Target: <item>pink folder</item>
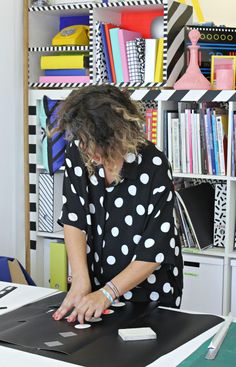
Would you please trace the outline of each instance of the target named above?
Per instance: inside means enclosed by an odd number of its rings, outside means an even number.
[[[39,78],[39,82],[42,83],[89,83],[90,81],[90,80],[89,76],[40,76]]]
[[[119,43],[120,47],[120,51],[121,57],[122,67],[124,82],[128,82],[130,81],[128,69],[128,64],[126,48],[126,42],[128,41],[132,41],[136,39],[141,37],[141,34],[138,32],[129,31],[121,29],[118,32]]]

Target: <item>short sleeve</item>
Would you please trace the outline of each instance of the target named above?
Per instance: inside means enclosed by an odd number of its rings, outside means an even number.
[[[86,189],[87,181],[86,176],[87,178],[86,170],[78,149],[74,142],[69,144],[66,151],[65,164],[65,170],[63,184],[63,193],[62,198],[63,204],[61,214],[58,222],[62,227],[64,224],[73,226],[87,232],[87,218],[86,213],[87,201],[87,193]]]
[[[174,207],[174,186],[173,186],[171,169],[166,159],[163,159],[162,167],[158,171],[155,176],[150,190],[150,203],[148,206],[148,216],[145,227],[136,249],[135,260],[140,261],[152,262],[175,265],[175,236]]]

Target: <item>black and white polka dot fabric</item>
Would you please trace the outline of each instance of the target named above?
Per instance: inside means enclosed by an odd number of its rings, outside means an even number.
[[[89,177],[75,141],[67,146],[66,163],[63,191],[63,206],[59,223],[74,226],[86,232],[87,236],[87,251],[89,271],[93,289],[97,289],[123,270],[131,261],[157,262],[157,269],[146,280],[133,289],[123,295],[125,300],[138,301],[157,301],[162,305],[179,307],[182,293],[182,257],[173,215],[174,195],[171,172],[166,157],[150,142],[142,148],[137,156],[133,154],[127,154],[121,173],[122,180],[117,184],[113,183],[106,187],[104,169],[102,165],[95,167],[95,174]]]

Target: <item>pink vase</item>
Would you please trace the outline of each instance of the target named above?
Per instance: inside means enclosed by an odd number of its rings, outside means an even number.
[[[187,69],[185,73],[174,85],[174,89],[185,90],[185,89],[202,90],[206,90],[211,89],[211,84],[205,77],[202,73],[200,69],[198,64],[199,56],[199,47],[197,43],[200,37],[200,32],[197,30],[191,30],[189,33],[189,37],[192,45],[188,46],[190,53],[190,61]]]

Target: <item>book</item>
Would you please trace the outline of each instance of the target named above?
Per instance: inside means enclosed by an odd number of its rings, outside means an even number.
[[[163,60],[164,44],[164,40],[165,39],[161,38],[157,40],[156,52],[155,71],[154,78],[154,82],[159,83],[163,82]]]
[[[141,78],[142,82],[144,82],[145,68],[145,39],[143,38],[136,38],[135,41],[135,46],[136,46],[139,63],[140,68]]]
[[[214,214],[215,192],[214,188],[208,183],[202,183],[202,184],[182,189],[181,188],[178,192],[183,201],[192,223],[192,226],[196,235],[200,248],[202,249],[213,245],[214,239]]]
[[[88,66],[88,56],[81,54],[80,55],[76,54],[77,55],[66,55],[46,56],[41,56],[40,63],[40,67],[42,70],[47,69],[73,69],[84,68]]]
[[[115,70],[116,80],[117,83],[121,83],[124,82],[124,77],[122,67],[121,54],[119,42],[119,28],[113,28],[109,30],[111,42],[112,52],[114,63]]]
[[[139,60],[138,53],[135,41],[128,41],[126,44],[127,55],[128,65],[129,74],[130,82],[136,82],[141,83],[143,82],[141,73],[140,64]]]
[[[179,173],[181,172],[180,153],[180,123],[179,118],[173,118],[172,121],[172,138],[173,156],[173,170],[175,173]]]
[[[120,51],[121,55],[121,59],[123,76],[124,82],[129,82],[130,80],[129,76],[128,63],[127,56],[126,43],[129,41],[131,41],[141,37],[141,34],[137,32],[128,31],[123,29],[119,29],[118,34]]]
[[[46,69],[44,72],[45,76],[85,76],[89,75],[89,70],[85,68],[81,68],[83,69]]]
[[[40,76],[39,78],[39,82],[42,83],[89,83],[90,79],[90,77],[88,76]]]
[[[105,25],[102,23],[100,23],[100,28],[102,43],[103,50],[105,58],[106,69],[107,71],[108,80],[111,84],[112,82],[112,75],[110,59],[109,54],[107,41],[105,29]]]
[[[106,39],[107,47],[109,58],[111,71],[112,77],[112,82],[115,83],[116,83],[116,76],[115,72],[114,61],[112,51],[111,41],[110,36],[110,29],[115,28],[116,28],[116,26],[112,24],[106,23],[108,24],[104,24],[105,35]]]
[[[145,42],[145,73],[144,82],[147,83],[153,83],[155,78],[155,70],[156,60],[157,40],[155,39],[146,39]]]
[[[146,133],[147,139],[156,145],[157,143],[157,109],[147,109],[146,112]]]

